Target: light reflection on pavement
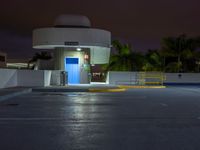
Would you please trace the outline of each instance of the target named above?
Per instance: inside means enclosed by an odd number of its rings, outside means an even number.
[[[96,149],[101,150],[124,150],[128,149],[143,150],[150,149],[155,150],[200,149],[199,141],[200,137],[200,91],[195,88],[180,88],[155,89],[134,89],[121,93],[34,93],[23,95],[0,103],[0,150],[68,150],[72,149],[79,150],[79,149],[90,150]],[[7,105],[9,104],[17,104],[15,105]]]

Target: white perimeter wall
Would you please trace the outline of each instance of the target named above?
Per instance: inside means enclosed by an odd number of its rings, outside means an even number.
[[[165,79],[164,83],[200,83],[200,73],[165,73],[166,77],[166,81]],[[179,74],[181,74],[181,78],[179,78]]]
[[[0,69],[0,88],[13,87],[17,86],[17,70],[13,69]]]
[[[124,72],[110,71],[112,72],[108,72],[106,82],[108,84],[120,85],[121,84],[135,84],[136,78],[136,72]]]
[[[37,86],[48,86],[50,85],[51,75],[51,71],[43,70],[25,70],[7,69],[0,69],[0,88],[5,88],[9,87],[22,86],[30,87]]]
[[[51,71],[39,70],[17,70],[17,76],[18,86],[45,86],[50,85],[50,83]]]
[[[0,88],[14,87],[17,86],[31,86],[29,87],[38,86],[61,85],[60,84],[60,71],[58,70],[51,71],[43,70],[26,70],[6,69],[0,69]],[[107,79],[107,83],[110,84],[134,84],[136,80],[136,72],[117,72],[111,71],[113,72],[108,72]],[[192,83],[196,84],[199,83],[200,85],[200,73],[181,73],[181,78],[178,77],[179,73],[166,73],[166,79],[163,83]]]
[[[134,84],[136,80],[136,72],[124,72],[110,71],[112,72],[108,72],[107,78],[106,82],[109,84],[117,84],[115,85],[124,84]],[[195,84],[200,83],[200,73],[169,73],[165,73],[166,79],[164,82],[165,83],[193,83]],[[179,74],[181,74],[182,75],[180,79],[179,77]]]
[[[49,86],[51,84],[51,80],[52,72],[51,70],[44,70],[44,86]]]
[[[60,85],[61,79],[61,74],[60,76],[61,72],[60,70],[52,70],[51,75],[50,85]]]

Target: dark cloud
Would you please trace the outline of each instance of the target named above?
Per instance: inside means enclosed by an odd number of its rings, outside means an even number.
[[[15,43],[12,50],[17,49],[21,51],[27,51],[24,49],[31,49],[31,34],[33,29],[39,27],[52,26],[56,17],[60,14],[82,14],[88,16],[92,22],[93,27],[103,28],[111,31],[114,37],[119,37],[129,42],[133,43],[135,48],[143,50],[146,49],[159,47],[159,41],[162,37],[172,35],[178,35],[184,33],[193,36],[200,35],[200,21],[199,17],[200,11],[199,7],[200,5],[200,0],[153,0],[149,1],[145,0],[93,0],[2,0],[0,6],[0,49],[9,49],[1,45],[5,45],[2,41],[3,37],[2,31],[14,32],[16,34],[7,34],[10,38],[9,44]],[[16,44],[17,40],[21,44]],[[20,39],[16,39],[17,36]]]

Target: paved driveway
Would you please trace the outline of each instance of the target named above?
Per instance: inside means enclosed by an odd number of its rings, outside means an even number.
[[[38,93],[36,92],[16,97],[0,103],[0,150],[87,150],[176,150],[200,150],[200,88],[192,88],[176,87],[164,89],[133,89],[126,92],[118,93]]]

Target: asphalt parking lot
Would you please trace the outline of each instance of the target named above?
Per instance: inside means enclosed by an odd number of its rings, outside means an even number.
[[[9,99],[0,103],[0,150],[89,150],[200,150],[200,87],[170,87],[165,89],[131,89],[125,92],[113,93],[90,93],[72,92],[62,93],[34,92]]]

